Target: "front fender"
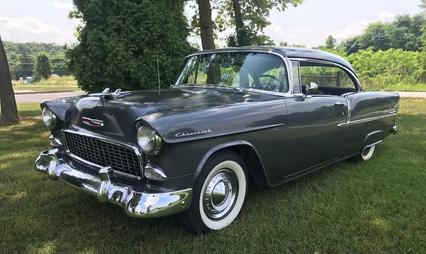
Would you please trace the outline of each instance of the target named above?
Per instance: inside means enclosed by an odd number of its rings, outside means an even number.
[[[214,153],[218,152],[218,151],[237,146],[241,146],[242,145],[250,147],[256,154],[259,160],[262,167],[263,172],[266,173],[264,170],[264,166],[261,157],[260,157],[258,152],[256,149],[250,142],[242,140],[238,140],[240,141],[233,141],[217,145],[211,148],[202,158],[198,165],[196,170],[196,174],[199,174],[204,166],[206,162]]]

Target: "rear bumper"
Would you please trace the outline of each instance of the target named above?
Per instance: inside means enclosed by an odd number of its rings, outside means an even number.
[[[108,202],[123,207],[126,213],[133,217],[146,218],[161,217],[181,212],[189,207],[192,197],[192,189],[188,189],[170,192],[160,193],[153,193],[137,192],[130,186],[121,184],[115,181],[115,177],[113,172],[110,167],[101,168],[97,174],[92,174],[75,169],[57,157],[58,149],[53,149],[41,153],[36,160],[35,165],[35,170],[46,173],[50,178],[60,180],[74,187],[97,197],[100,202]]]

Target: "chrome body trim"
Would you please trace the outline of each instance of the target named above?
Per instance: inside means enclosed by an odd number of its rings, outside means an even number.
[[[103,168],[105,168],[101,166],[93,163],[82,158],[70,152],[67,152],[70,157],[76,160],[81,163],[85,164],[89,166],[94,167],[99,170],[99,169]],[[133,175],[128,174],[123,172],[113,170],[115,174],[120,175],[127,178],[139,180],[141,179],[141,177]]]
[[[380,116],[367,118],[352,121],[344,122],[346,123],[341,123],[336,126],[340,127],[345,127],[359,124],[372,121],[378,120],[390,117],[395,117],[396,115],[396,113],[393,113],[389,114]]]
[[[373,143],[366,146],[365,147],[364,149],[366,149],[379,144],[383,142],[383,140],[379,140],[379,141]]]
[[[162,171],[162,169],[149,163],[145,166],[144,171],[144,176],[148,179],[158,181],[163,181],[167,179],[167,175]]]
[[[178,213],[188,208],[192,199],[192,188],[176,191],[160,193],[151,193],[135,191],[132,186],[119,183],[116,181],[114,171],[109,167],[102,167],[96,174],[92,174],[78,170],[67,164],[57,156],[58,148],[40,153],[35,163],[35,170],[41,172],[46,173],[50,178],[61,181],[87,193],[97,197],[100,202],[108,202],[122,207],[129,216],[141,218],[147,218],[160,217],[173,214]]]
[[[52,135],[50,135],[49,138],[49,143],[51,147],[59,147],[63,146],[63,145],[60,139],[56,138]]]
[[[61,131],[70,133],[89,137],[98,139],[104,142],[132,149],[135,153],[138,158],[141,175],[143,176],[143,164],[144,166],[143,156],[139,149],[136,146],[118,141],[99,135],[95,135],[68,129],[65,129]],[[74,154],[69,150],[67,142],[65,142],[65,146],[64,146],[66,151],[69,156],[85,164],[98,168],[103,168],[102,166],[95,164],[84,159]],[[140,177],[138,176],[128,174],[118,171],[114,171],[116,174],[131,178],[140,179]],[[63,139],[64,140],[66,140],[65,136],[62,133]]]

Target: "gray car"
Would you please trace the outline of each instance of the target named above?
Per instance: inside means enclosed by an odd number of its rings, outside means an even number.
[[[102,93],[42,102],[44,124],[51,130],[50,142],[51,149],[41,153],[35,164],[36,169],[79,189],[98,197],[99,201],[112,203],[123,207],[128,215],[140,218],[151,218],[179,213],[184,226],[194,233],[203,233],[226,228],[237,218],[245,202],[248,188],[254,184],[273,186],[285,183],[342,160],[363,161],[371,159],[377,146],[389,135],[397,132],[396,117],[400,96],[393,92],[364,92],[355,72],[348,62],[338,56],[318,50],[275,47],[254,47],[225,49],[198,52],[187,57],[182,72],[174,85],[170,89],[158,91],[111,92],[107,89]]]

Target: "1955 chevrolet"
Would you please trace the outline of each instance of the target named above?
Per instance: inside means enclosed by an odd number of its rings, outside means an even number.
[[[274,47],[251,47],[203,51],[188,56],[180,76],[170,89],[158,91],[111,92],[107,89],[101,93],[49,101],[41,103],[43,123],[51,130],[50,143],[51,149],[40,154],[35,163],[35,169],[95,196],[100,200],[122,206],[128,215],[140,218],[150,218],[180,213],[184,225],[192,232],[203,233],[225,228],[237,218],[246,199],[249,182],[271,186],[282,184],[342,160],[365,161],[372,158],[376,146],[392,133],[397,133],[396,117],[399,104],[399,95],[395,93],[363,91],[356,73],[349,63],[335,55],[317,50]]]

